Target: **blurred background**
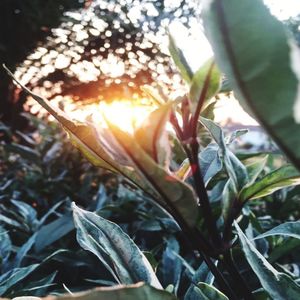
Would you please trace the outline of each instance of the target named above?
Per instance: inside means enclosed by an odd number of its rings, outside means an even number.
[[[171,94],[182,89],[182,83],[169,57],[167,46],[167,30],[172,22],[178,39],[184,26],[175,26],[180,23],[188,28],[184,34],[189,34],[189,40],[182,40],[192,64],[196,69],[211,52],[203,36],[200,17],[201,1],[187,0],[122,0],[2,0],[0,4],[0,61],[8,66],[24,84],[34,91],[46,97],[67,111],[77,111],[76,117],[88,114],[88,105],[98,103],[102,101],[109,102],[117,100],[136,101],[141,102],[145,97],[139,87],[145,84],[151,84]],[[21,114],[25,110],[34,114],[41,113],[40,107],[25,96],[21,89],[15,86],[2,68],[0,74],[0,121],[14,129],[23,129],[29,124]],[[300,5],[298,0],[280,1],[266,1],[272,12],[286,24],[300,44]],[[219,101],[215,110],[216,120],[224,123],[233,122],[256,125],[254,121],[241,110],[235,101],[227,95]]]

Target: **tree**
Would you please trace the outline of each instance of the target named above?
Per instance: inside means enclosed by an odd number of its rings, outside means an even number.
[[[0,3],[0,58],[1,66],[4,62],[14,72],[17,67],[38,45],[42,43],[49,34],[52,28],[57,27],[61,22],[62,17],[65,11],[72,9],[83,7],[85,2],[84,0],[2,0]],[[3,69],[0,70],[0,81],[1,113],[3,122],[13,123],[17,113],[22,107],[22,102],[16,103],[19,96]]]
[[[99,101],[104,99],[108,101],[115,98],[131,98],[141,94],[139,88],[142,84],[157,82],[172,81],[164,75],[174,75],[168,56],[160,51],[160,42],[157,37],[165,36],[165,27],[174,19],[180,19],[182,23],[188,23],[193,15],[193,6],[191,1],[183,0],[176,4],[165,6],[164,1],[121,1],[112,0],[108,1],[89,1],[89,7],[83,10],[79,10],[63,14],[63,22],[56,29],[54,23],[47,27],[42,23],[43,17],[37,20],[33,19],[31,23],[34,28],[41,28],[39,32],[43,38],[43,42],[31,42],[31,46],[24,50],[18,59],[5,60],[7,65],[14,71],[18,65],[20,70],[19,75],[31,88],[38,87],[41,91],[46,90],[53,98],[58,95],[71,96],[73,100]],[[12,90],[5,95],[6,103],[18,102],[17,107],[21,110],[25,97],[20,101],[21,96],[15,93],[16,90]],[[6,113],[6,120],[10,119],[11,113]],[[32,34],[27,34],[29,43]],[[7,81],[3,88],[10,86]],[[72,7],[68,5],[64,11]],[[17,48],[13,44],[10,48]],[[22,28],[26,28],[25,24]]]

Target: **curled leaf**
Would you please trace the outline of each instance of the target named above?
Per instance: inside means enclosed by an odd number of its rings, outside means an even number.
[[[173,105],[172,102],[165,103],[167,104],[162,105],[151,113],[149,115],[139,127],[135,131],[134,136],[142,148],[152,157],[154,161],[164,166],[169,166],[170,147],[168,137],[168,133],[166,129],[166,124],[169,119],[170,113]]]
[[[204,104],[204,100],[208,100],[215,96],[218,91],[220,87],[221,78],[221,74],[213,59],[211,58],[205,62],[203,66],[198,69],[193,76],[190,88],[191,112],[194,113],[198,104],[200,97],[203,91],[205,94],[205,99],[203,99],[202,108]]]
[[[129,134],[123,131],[116,126],[107,121],[110,129],[114,136],[130,159],[135,166],[137,171],[141,174],[152,187],[160,196],[160,201],[167,205],[171,210],[179,212],[188,224],[192,227],[196,224],[198,213],[198,206],[196,197],[192,189],[186,184],[171,173],[160,166],[149,156],[135,139]]]

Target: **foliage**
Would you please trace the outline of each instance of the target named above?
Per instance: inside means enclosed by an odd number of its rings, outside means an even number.
[[[62,17],[66,11],[82,8],[85,4],[85,1],[73,0],[34,1],[22,0],[3,0],[0,4],[0,60],[1,64],[6,63],[14,71],[38,45],[45,43],[46,39],[53,28],[57,27],[62,21]],[[5,72],[0,72],[0,92],[2,99],[0,106],[2,115],[1,120],[7,123],[15,123],[18,118],[17,112],[22,111],[23,100],[21,95],[18,96],[12,92],[13,86]],[[22,123],[13,125],[18,125],[22,128]],[[19,97],[19,103],[15,102]]]
[[[162,35],[165,27],[171,20],[179,19],[187,23],[187,17],[191,18],[193,14],[193,2],[188,0],[181,0],[174,4],[162,0],[156,1],[141,0],[135,1],[100,0],[74,0],[52,1],[12,0],[2,0],[0,6],[0,50],[1,64],[5,63],[13,71],[19,71],[20,79],[25,81],[31,88],[38,87],[40,91],[54,98],[62,95],[87,103],[124,98],[131,99],[141,95],[140,85],[153,83],[157,78],[171,77],[160,84],[166,84],[174,75],[174,71],[171,67],[169,56],[161,52],[155,35]],[[5,100],[0,103],[2,114],[1,119],[7,124],[11,124],[19,130],[25,127],[24,120],[17,114],[23,110],[23,105],[26,100],[25,94],[14,87],[10,79],[4,72],[0,72],[0,93]],[[108,64],[113,64],[115,68],[109,68]]]
[[[92,261],[97,257],[106,273],[104,278],[96,272],[90,283],[111,285],[118,284],[133,284],[143,280],[145,284],[98,291],[76,296],[88,299],[111,293],[113,297],[136,297],[140,299],[149,297],[198,299],[300,299],[299,272],[299,221],[294,220],[299,215],[288,208],[287,222],[279,225],[267,203],[275,202],[279,193],[283,194],[285,205],[293,205],[292,198],[299,200],[299,188],[294,186],[300,184],[299,161],[299,135],[293,134],[299,130],[294,111],[299,91],[298,70],[294,59],[295,49],[291,44],[282,25],[268,11],[260,0],[208,0],[204,2],[203,14],[204,26],[214,51],[216,63],[211,59],[193,73],[180,47],[170,37],[170,51],[187,85],[188,94],[175,100],[158,101],[157,106],[141,126],[135,128],[132,134],[124,131],[109,120],[105,120],[107,127],[98,128],[88,121],[84,122],[74,121],[45,99],[35,94],[19,83],[9,71],[10,76],[31,96],[61,123],[73,143],[94,165],[121,175],[139,190],[132,193],[127,191],[126,201],[121,196],[112,208],[102,196],[84,210],[73,204],[73,218],[70,217],[70,207],[66,205],[65,217],[71,226],[65,226],[66,219],[62,217],[44,226],[45,217],[38,219],[32,207],[14,199],[10,203],[18,208],[11,212],[4,208],[2,219],[8,227],[21,226],[16,220],[21,218],[33,233],[10,262],[11,240],[4,228],[0,236],[4,242],[1,251],[6,271],[1,277],[4,296],[16,293],[28,293],[28,289],[18,289],[14,286],[62,252],[54,251],[36,262],[36,257],[27,267],[22,267],[22,259],[36,242],[38,236],[44,236],[54,228],[67,227],[69,232],[56,231],[56,236],[50,245],[36,246],[35,251],[50,249],[76,227],[78,245],[94,254]],[[234,148],[234,142],[244,131],[227,135],[222,128],[211,120],[202,116],[205,107],[221,88],[222,71],[225,75],[237,98],[262,124],[284,153],[248,153]],[[106,219],[114,218],[115,212],[124,213],[122,205],[131,203],[127,211],[137,215],[147,229],[127,218],[127,226],[120,226]],[[144,253],[138,248],[151,242],[151,236],[137,237],[141,229],[165,233],[164,243],[159,236],[151,252]],[[171,137],[183,148],[185,155],[180,166],[170,143],[171,133],[165,129],[168,119],[176,135]],[[211,142],[205,146],[200,145],[198,133],[203,128],[211,135]],[[20,145],[10,145],[5,149],[20,154],[27,148]],[[38,152],[29,148],[24,159],[39,159]],[[53,282],[53,274],[47,274],[47,285]],[[150,88],[146,90],[153,98],[157,98]],[[56,203],[50,214],[54,214],[58,207]],[[85,260],[79,259],[77,265],[85,264]],[[291,160],[291,164],[286,163],[285,155]]]

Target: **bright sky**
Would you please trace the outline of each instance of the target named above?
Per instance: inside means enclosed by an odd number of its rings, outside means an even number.
[[[202,65],[205,60],[212,56],[212,51],[210,46],[206,39],[200,26],[197,19],[193,19],[190,24],[190,38],[186,40],[187,29],[180,24],[175,22],[169,28],[174,37],[179,43],[178,43],[187,57],[193,69],[196,70]],[[223,123],[230,119],[235,122],[251,125],[255,125],[256,123],[253,119],[244,112],[236,100],[222,97],[218,103],[217,108],[215,112],[216,116],[216,121]],[[300,0],[263,0],[270,8],[272,13],[282,20],[297,16],[300,12]],[[161,42],[162,48],[162,52],[168,53],[167,47],[168,41],[165,35],[165,42]],[[119,66],[115,61],[111,62],[108,61],[107,66],[108,70],[112,70],[112,66]],[[86,68],[90,70],[87,75],[97,77],[98,74],[94,74],[91,72],[91,68]],[[124,111],[124,107],[120,107],[120,112]],[[62,64],[65,62],[61,60],[58,63]],[[93,78],[88,77],[87,80],[93,80]],[[118,107],[114,107],[115,111],[119,108]],[[122,115],[126,115],[126,113]],[[169,0],[174,1],[176,0]]]
[[[264,0],[264,1],[270,8],[273,14],[277,16],[279,19],[284,20],[289,18],[290,17],[294,17],[300,14],[300,0]]]

